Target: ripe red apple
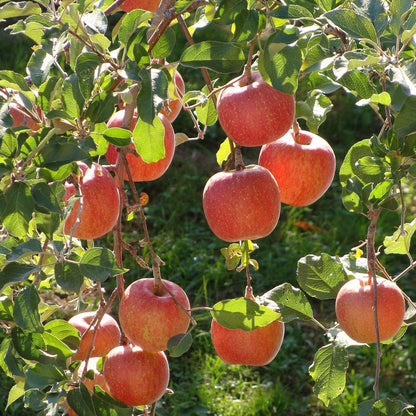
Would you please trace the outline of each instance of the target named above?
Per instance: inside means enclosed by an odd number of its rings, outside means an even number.
[[[108,353],[104,363],[103,373],[111,394],[116,399],[130,406],[138,406],[147,405],[156,401],[164,395],[169,382],[169,366],[166,356],[163,351],[155,352],[144,351],[139,346],[123,345],[115,348]]]
[[[336,164],[334,152],[328,143],[321,137],[308,131],[300,130],[298,136],[291,130],[281,138],[271,143],[262,146],[259,156],[259,164],[269,170],[275,178],[279,186],[282,203],[299,207],[309,205],[319,199],[326,191],[332,182],[334,176]]]
[[[175,150],[175,138],[174,131],[171,124],[166,117],[159,113],[159,118],[162,122],[165,129],[164,141],[165,151],[165,156],[157,162],[145,163],[140,156],[136,156],[129,152],[126,157],[132,177],[134,182],[145,181],[151,181],[157,179],[163,175],[171,164]],[[124,115],[124,110],[120,110],[113,115],[108,122],[107,127],[121,127]],[[109,144],[106,154],[107,161],[111,164],[115,164],[117,159],[117,150],[115,146],[111,144]],[[133,130],[136,124],[137,118],[138,117],[134,116],[132,122],[131,130]],[[128,179],[127,172],[125,171],[124,176],[126,181]],[[133,143],[129,146],[134,149],[134,145]]]
[[[274,230],[280,215],[280,200],[279,189],[275,179],[267,169],[257,165],[250,165],[241,170],[233,170],[215,173],[207,182],[203,192],[203,208],[208,224],[215,235],[222,240],[229,242],[234,242],[242,240],[253,240],[267,236]]]
[[[220,124],[227,136],[235,142],[243,146],[260,146],[280,138],[290,129],[294,122],[295,110],[295,101],[294,96],[278,91],[262,79],[261,74],[257,71],[251,71],[251,80],[244,76],[234,81],[232,85],[220,91],[217,102],[217,111]]]
[[[168,280],[162,280],[163,284],[156,290],[153,278],[143,278],[134,282],[127,287],[119,305],[119,315],[120,325],[124,333],[133,344],[140,346],[143,350],[153,352],[166,350],[168,340],[172,337],[176,335],[185,333],[189,325],[190,319],[188,315],[176,302],[180,303],[184,309],[189,310],[190,306],[189,300],[186,294],[180,286]],[[176,300],[172,297],[168,290],[175,296]]]
[[[152,12],[156,12],[159,6],[161,0],[125,0],[120,6],[121,9],[126,12],[129,12],[133,10],[138,9],[146,10]]]
[[[169,112],[162,108],[161,113],[172,123],[177,117],[182,109],[182,102],[181,98],[176,98],[174,99],[170,99],[168,104]],[[185,94],[185,86],[184,81],[180,73],[176,70],[174,74],[174,82],[176,91],[178,91],[177,95],[180,97]]]
[[[357,342],[364,343],[376,343],[375,318],[374,320],[373,299],[374,289],[373,280],[358,278],[349,281],[342,286],[337,295],[335,306],[337,319],[341,327],[349,337]],[[405,304],[403,296],[397,285],[393,282],[383,278],[377,277],[377,311],[380,340],[384,341],[394,337],[399,330],[404,320]]]
[[[74,232],[73,236],[77,238],[90,240],[100,237],[111,231],[117,221],[120,209],[120,198],[116,183],[110,173],[99,164],[93,163],[90,168],[84,162],[77,162],[80,172],[78,179],[79,190],[78,191],[73,183],[65,182],[65,186],[66,192],[63,199],[66,203],[71,197],[79,192],[83,195],[82,210],[79,223]],[[79,204],[79,199],[74,204],[71,212],[65,222],[64,227],[64,233],[69,235],[77,220]]]
[[[257,366],[264,366],[271,362],[277,354],[282,344],[284,335],[284,323],[276,320],[266,326],[257,328],[251,331],[245,331],[241,329],[229,329],[224,327],[213,319],[211,325],[211,336],[214,347],[219,357],[225,362],[229,364],[239,364]]]
[[[103,357],[112,349],[120,344],[121,331],[117,322],[110,314],[104,314],[96,331],[91,357]],[[92,337],[94,330],[94,326],[89,328],[96,314],[95,310],[86,312],[79,313],[70,318],[68,322],[75,327],[79,331],[82,338],[79,345],[78,352],[72,356],[72,360],[85,360],[91,344]]]

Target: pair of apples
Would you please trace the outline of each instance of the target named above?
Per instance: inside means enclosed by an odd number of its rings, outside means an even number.
[[[166,391],[169,381],[170,374],[168,361],[164,351],[167,347],[168,340],[175,335],[185,333],[189,325],[190,319],[187,312],[190,308],[189,299],[181,287],[172,282],[162,279],[162,284],[156,289],[153,278],[144,278],[136,281],[127,287],[119,305],[119,316],[120,326],[110,314],[104,314],[98,325],[93,322],[96,316],[96,312],[83,312],[72,317],[69,321],[81,334],[81,340],[78,351],[72,358],[78,360],[85,360],[92,344],[91,357],[106,357],[103,366],[103,373],[95,372],[94,380],[85,379],[87,387],[91,390],[96,383],[116,399],[130,406],[148,405],[158,400]],[[128,339],[129,343],[121,345],[121,329]],[[94,330],[96,335],[92,341]]]

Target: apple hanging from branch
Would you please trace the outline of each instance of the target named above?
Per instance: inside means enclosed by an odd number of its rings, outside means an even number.
[[[317,200],[326,192],[333,180],[336,166],[335,155],[330,145],[321,137],[313,133],[302,130],[298,132],[291,130],[287,134],[273,142],[262,146],[259,156],[258,164],[269,170],[275,178],[279,186],[282,203],[298,207],[310,205]]]
[[[236,143],[242,146],[260,146],[280,138],[290,129],[294,121],[295,111],[295,97],[277,90],[264,81],[259,71],[251,71],[250,75],[245,74],[230,82],[231,85],[220,91],[217,102],[217,110],[219,122],[227,136]]]
[[[341,327],[348,336],[357,342],[364,343],[375,343],[377,340],[375,327],[374,304],[374,286],[373,279],[368,279],[358,278],[349,281],[342,286],[337,295],[335,304],[336,316]],[[405,311],[405,303],[403,295],[397,284],[389,280],[377,276],[377,306],[378,326],[380,341],[385,341],[395,336],[400,329],[403,323]]]

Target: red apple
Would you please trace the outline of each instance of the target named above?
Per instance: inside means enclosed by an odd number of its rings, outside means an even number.
[[[139,346],[144,350],[153,352],[166,350],[168,340],[172,337],[176,335],[185,333],[189,325],[190,319],[188,315],[183,309],[190,310],[190,305],[189,300],[186,294],[180,286],[168,280],[162,280],[163,284],[156,290],[153,278],[143,278],[134,282],[127,287],[119,305],[119,315],[120,325],[124,333],[132,343]],[[172,297],[168,290],[173,294],[176,300]],[[176,303],[178,302],[184,307],[182,308]]]
[[[126,12],[129,12],[136,9],[140,9],[152,12],[156,12],[159,6],[161,0],[125,0],[120,6],[121,9]]]
[[[217,111],[220,124],[227,136],[235,142],[243,146],[260,146],[280,138],[290,129],[294,122],[295,110],[295,101],[294,96],[280,92],[264,81],[258,71],[252,71],[250,80],[245,76],[234,81],[232,85],[220,91],[217,102]]]
[[[181,98],[176,98],[174,99],[170,99],[168,104],[169,112],[162,108],[161,113],[172,123],[177,117],[182,109],[182,102]],[[185,86],[184,81],[181,75],[178,71],[175,71],[174,76],[174,82],[176,90],[178,91],[177,96],[182,97],[185,93]]]
[[[110,314],[104,314],[96,331],[91,357],[103,357],[112,349],[120,344],[121,331],[117,322]],[[70,318],[68,322],[75,327],[79,331],[82,338],[77,352],[72,357],[73,360],[85,360],[90,347],[94,329],[93,325],[90,329],[90,325],[96,314],[94,310],[77,314]]]
[[[376,335],[373,305],[374,287],[372,279],[366,279],[358,278],[349,281],[342,286],[337,295],[335,306],[337,319],[341,327],[348,336],[357,342],[364,343],[372,343],[376,342]],[[384,341],[394,337],[399,330],[404,320],[405,306],[404,298],[396,283],[383,278],[377,277],[377,308],[378,324],[380,340]]]
[[[111,394],[116,399],[130,406],[138,406],[147,405],[155,402],[162,397],[165,392],[169,382],[169,366],[166,356],[163,351],[155,352],[144,351],[139,346],[123,345],[115,348],[108,353],[104,363],[103,373]]]
[[[271,143],[262,146],[259,157],[258,163],[269,170],[275,178],[279,186],[282,203],[299,207],[309,205],[316,201],[324,194],[331,184],[334,177],[336,164],[334,152],[329,144],[321,137],[308,131],[300,130],[299,135],[296,137],[294,132],[290,131],[281,138]]]
[[[257,165],[250,165],[241,170],[233,170],[215,173],[207,182],[203,192],[203,208],[208,224],[215,235],[222,240],[229,242],[244,240],[253,240],[267,236],[273,231],[278,221],[280,213],[280,200],[279,189],[275,179],[267,169]]]
[[[211,325],[211,336],[214,347],[219,357],[225,362],[229,364],[239,364],[257,366],[264,366],[271,362],[277,354],[282,344],[284,335],[284,323],[276,320],[266,326],[257,328],[251,331],[245,331],[241,329],[229,329],[224,327],[213,319]]]
[[[164,141],[165,151],[165,156],[157,162],[148,163],[144,162],[140,156],[136,156],[131,153],[127,153],[127,161],[134,182],[145,181],[151,181],[157,179],[163,175],[171,164],[175,150],[175,138],[174,131],[171,124],[166,117],[159,113],[159,117],[162,122],[165,129]],[[107,125],[109,128],[114,127],[121,127],[124,115],[124,110],[120,110],[111,117]],[[110,164],[115,164],[117,159],[117,150],[115,146],[111,144],[109,144],[106,154],[106,158]],[[131,130],[133,130],[136,124],[137,118],[138,117],[134,116],[132,122]],[[125,171],[124,176],[126,181],[128,179],[127,172]],[[133,143],[129,146],[134,150],[134,145]]]
[[[117,221],[120,209],[120,198],[116,183],[111,175],[107,170],[97,163],[93,163],[90,169],[84,162],[77,162],[80,172],[78,179],[78,184],[79,190],[77,190],[74,184],[67,181],[65,185],[66,192],[63,199],[66,203],[70,198],[79,192],[83,195],[82,202],[82,210],[79,223],[74,232],[73,237],[88,240],[100,237],[112,230]],[[78,199],[74,204],[71,212],[65,222],[64,227],[64,233],[69,235],[77,220],[79,205]]]

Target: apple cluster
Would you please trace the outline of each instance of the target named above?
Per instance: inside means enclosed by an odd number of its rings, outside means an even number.
[[[331,147],[324,139],[313,133],[298,129],[295,117],[295,97],[277,90],[265,81],[259,71],[249,71],[230,81],[218,94],[217,105],[218,118],[221,126],[228,138],[238,147],[261,147],[257,165],[245,166],[235,162],[235,168],[216,173],[207,181],[203,193],[203,209],[208,224],[212,231],[219,239],[229,242],[260,239],[269,235],[275,228],[279,220],[281,203],[299,207],[312,204],[324,194],[332,182],[335,172],[335,156]],[[277,321],[251,331],[225,328],[213,319],[211,329],[211,337],[216,351],[223,361],[232,364],[265,365],[273,359],[279,350],[284,336],[284,323]]]

